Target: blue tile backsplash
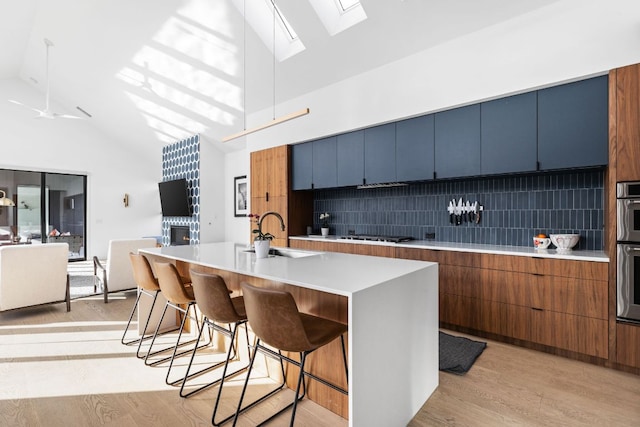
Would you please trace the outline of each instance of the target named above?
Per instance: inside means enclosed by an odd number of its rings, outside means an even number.
[[[424,241],[426,233],[435,233],[434,241],[516,246],[532,246],[532,237],[539,233],[578,233],[582,237],[576,249],[603,250],[604,202],[604,169],[536,175],[523,175],[477,178],[458,180],[415,183],[400,187],[361,189],[349,188],[314,190],[314,229],[320,230],[319,213],[329,211],[331,234],[346,235],[351,231],[360,234],[407,236]],[[479,224],[464,222],[460,225],[450,224],[447,209],[449,200],[461,198],[471,202],[478,201],[484,208]]]

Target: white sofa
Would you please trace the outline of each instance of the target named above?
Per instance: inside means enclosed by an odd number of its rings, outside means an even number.
[[[30,306],[66,301],[67,311],[70,311],[70,303],[69,282],[67,270],[68,258],[68,245],[64,243],[57,243],[53,244],[11,245],[0,246],[0,312]]]
[[[156,238],[140,238],[138,239],[114,239],[109,241],[107,258],[105,267],[102,265],[97,257],[93,257],[94,265],[94,274],[98,280],[102,283],[104,298],[104,302],[108,304],[108,293],[124,290],[138,288],[134,279],[132,266],[129,257],[130,252],[137,253],[138,249],[144,248],[155,247],[157,243]]]

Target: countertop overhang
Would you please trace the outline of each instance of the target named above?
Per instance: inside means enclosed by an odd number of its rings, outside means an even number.
[[[308,251],[300,249],[281,248],[310,255],[292,258],[281,256],[273,256],[263,259],[257,259],[250,246],[229,242],[197,244],[140,249],[141,252],[165,257],[180,261],[291,284],[320,291],[347,296],[437,264],[430,262],[338,253],[332,252]]]
[[[354,240],[337,236],[329,236],[325,237],[312,235],[310,236],[293,236],[288,238],[296,240],[324,241],[333,243],[379,245],[384,246],[450,251],[507,255],[583,261],[609,262],[609,258],[604,251],[574,250],[567,252],[559,252],[554,249],[548,249],[542,250],[531,247],[507,246],[466,243],[446,242],[439,242],[427,240],[416,240],[398,243],[363,240]]]

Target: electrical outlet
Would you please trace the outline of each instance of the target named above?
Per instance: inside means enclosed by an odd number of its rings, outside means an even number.
[[[425,235],[425,239],[430,240],[434,240],[436,236],[435,232],[426,232]]]

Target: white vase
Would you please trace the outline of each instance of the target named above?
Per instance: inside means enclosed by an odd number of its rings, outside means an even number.
[[[268,256],[270,247],[270,240],[255,240],[254,243],[254,247],[256,255],[256,258],[260,259],[269,257]]]
[[[329,234],[329,227],[322,227],[321,230],[321,234],[323,237],[327,237]]]

